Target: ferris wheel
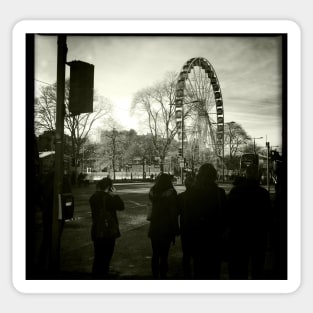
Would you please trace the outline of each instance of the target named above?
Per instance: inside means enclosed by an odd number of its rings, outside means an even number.
[[[218,168],[220,163],[223,163],[224,155],[224,113],[222,93],[217,75],[212,65],[207,59],[200,57],[189,59],[183,66],[178,76],[175,94],[175,113],[178,139],[180,143],[179,156],[187,160],[189,164],[196,167],[206,162],[214,163]]]

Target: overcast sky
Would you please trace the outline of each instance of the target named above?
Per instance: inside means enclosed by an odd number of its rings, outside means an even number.
[[[221,86],[224,103],[224,112],[225,122],[234,121],[242,125],[251,137],[264,137],[256,142],[259,146],[265,146],[266,135],[272,146],[281,146],[281,130],[282,125],[281,116],[281,37],[241,37],[237,36],[229,37],[191,37],[181,36],[177,37],[169,36],[98,36],[84,37],[76,36],[72,37],[68,36],[67,41],[68,50],[67,61],[80,60],[93,64],[95,68],[94,86],[98,94],[110,99],[114,106],[114,115],[126,129],[132,128],[140,133],[140,128],[135,118],[128,115],[130,103],[134,94],[141,89],[152,85],[156,82],[162,80],[167,72],[179,72],[184,63],[189,59],[195,57],[204,57],[213,65]],[[35,75],[36,83],[40,84],[38,80],[48,83],[54,83],[56,79],[57,38],[53,36],[36,36],[35,45]]]

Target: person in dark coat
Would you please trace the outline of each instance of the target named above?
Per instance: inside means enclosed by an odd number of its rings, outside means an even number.
[[[152,209],[150,221],[150,225],[148,235],[151,239],[152,251],[152,264],[151,262],[153,277],[156,279],[165,279],[168,271],[168,255],[171,243],[175,243],[175,238],[179,233],[177,198],[177,193],[173,186],[170,175],[163,173],[158,176],[154,186],[150,189],[149,198],[152,204]]]
[[[192,188],[187,192],[186,201],[185,218],[184,233],[190,243],[193,262],[194,279],[220,279],[220,269],[222,258],[222,237],[225,230],[224,219],[224,212],[226,201],[226,194],[224,189],[217,186],[216,182],[217,176],[217,172],[212,164],[207,163],[202,165],[199,170]]]
[[[229,238],[230,254],[229,267],[230,279],[249,279],[249,262],[251,265],[251,279],[264,279],[264,273],[265,255],[266,253],[269,227],[269,214],[271,205],[269,192],[259,185],[257,168],[253,167],[248,167],[246,171],[246,180],[232,188],[228,196],[228,210]]]
[[[113,184],[111,179],[107,177],[103,179],[98,183],[96,192],[90,197],[89,201],[91,209],[92,217],[91,237],[94,244],[94,258],[92,270],[94,279],[101,279],[108,278],[110,261],[113,255],[116,238],[121,236],[116,211],[120,211],[124,210],[124,204],[121,198],[117,195],[113,193]]]
[[[183,253],[182,261],[184,277],[185,279],[191,278],[191,274],[192,270],[191,263],[192,260],[191,255],[192,247],[192,243],[188,234],[188,218],[187,220],[188,213],[186,212],[187,208],[186,202],[187,200],[188,194],[193,184],[195,178],[191,175],[186,177],[184,184],[185,184],[186,190],[179,194],[178,195],[179,220],[182,251]]]

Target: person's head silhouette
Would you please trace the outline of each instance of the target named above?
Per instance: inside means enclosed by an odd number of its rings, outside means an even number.
[[[197,185],[201,187],[202,186],[214,183],[217,179],[217,172],[213,165],[209,163],[205,163],[207,164],[204,164],[200,167],[197,175],[196,180]]]
[[[106,189],[110,190],[112,188],[113,184],[112,180],[108,177],[104,178],[98,182],[98,188],[101,190],[108,190]]]
[[[250,182],[257,183],[258,181],[258,168],[254,166],[249,166],[251,167],[247,167],[246,172],[246,178],[248,182]]]
[[[191,188],[193,184],[194,180],[192,176],[190,175],[185,178],[185,182],[184,183],[187,190]]]

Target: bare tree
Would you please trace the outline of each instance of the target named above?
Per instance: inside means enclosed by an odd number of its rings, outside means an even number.
[[[131,156],[131,160],[135,157],[140,157],[140,158],[142,162],[142,167],[143,177],[145,180],[146,176],[146,164],[151,165],[152,160],[155,154],[155,150],[151,135],[147,134],[148,135],[138,135],[136,136],[136,140],[130,145],[126,153]]]
[[[94,106],[94,113],[86,113],[78,115],[74,115],[68,114],[65,115],[65,127],[70,133],[72,141],[72,154],[75,159],[78,159],[79,154],[81,150],[82,146],[86,140],[95,122],[99,120],[108,115],[110,105],[108,100],[102,97],[96,97],[97,101]]]
[[[164,160],[169,150],[171,144],[178,130],[176,125],[175,116],[175,108],[174,104],[175,98],[176,75],[172,73],[169,73],[162,82],[156,83],[154,86],[140,90],[135,95],[132,102],[132,110],[138,109],[146,113],[147,118],[146,122],[152,137],[152,141],[156,152],[161,161],[160,170],[163,171],[164,167]]]
[[[106,134],[109,140],[109,144],[111,152],[113,174],[113,178],[114,180],[116,179],[115,175],[116,169],[116,160],[118,152],[119,137],[119,133],[118,132],[114,127],[111,131]]]
[[[109,100],[101,96],[94,95],[94,113],[86,113],[77,115],[73,115],[68,111],[69,99],[69,81],[66,82],[65,99],[65,106],[64,125],[65,131],[71,136],[72,146],[72,157],[77,161],[82,145],[86,140],[95,122],[100,119],[108,115],[111,106]],[[39,92],[40,94],[35,103],[35,126],[36,134],[46,130],[55,131],[56,115],[56,82],[55,84],[41,87]],[[77,165],[75,161],[75,170]]]
[[[105,130],[101,133],[104,135],[104,140],[102,144],[102,154],[104,158],[108,160],[112,167],[113,173],[113,179],[116,180],[116,174],[117,168],[121,169],[122,163],[122,155],[124,154],[126,146],[130,143],[126,142],[125,131],[118,131],[122,127],[116,121],[111,118],[109,118],[105,126],[106,126],[107,130]]]
[[[42,86],[38,89],[40,94],[39,97],[35,99],[35,111],[34,109],[35,117],[35,132],[38,134],[44,131],[55,131],[56,127],[55,128],[56,118],[56,84],[52,85]]]
[[[251,138],[246,132],[241,125],[235,122],[231,122],[229,123],[225,123],[225,129],[224,133],[225,137],[225,151],[227,146],[229,147],[229,155],[230,159],[237,156],[239,152],[243,152],[242,151],[247,144],[251,139]]]
[[[230,122],[225,124],[224,133],[225,139],[224,143],[225,145],[224,150],[225,148],[225,153],[224,162],[229,170],[239,170],[239,154],[245,150],[247,145],[251,139],[250,137],[242,127],[241,125],[235,122]]]

